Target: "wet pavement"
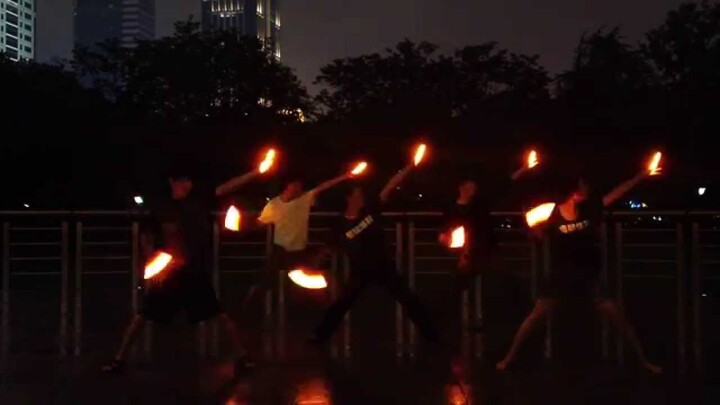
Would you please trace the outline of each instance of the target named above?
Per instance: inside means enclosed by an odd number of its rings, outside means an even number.
[[[280,359],[260,358],[257,369],[248,376],[234,378],[231,358],[215,359],[198,357],[187,334],[180,340],[167,339],[173,332],[165,332],[151,358],[138,357],[131,362],[125,375],[107,376],[97,371],[106,358],[97,354],[62,358],[49,355],[10,355],[3,360],[0,399],[2,404],[248,404],[594,404],[686,404],[713,403],[711,386],[700,384],[699,379],[675,375],[651,376],[630,367],[624,368],[589,365],[573,368],[523,361],[512,372],[496,373],[489,362],[460,355],[453,360],[440,353],[422,350],[413,358],[397,358],[391,355],[395,348],[383,345],[361,348],[348,359],[332,356],[330,350],[313,350],[298,342]]]

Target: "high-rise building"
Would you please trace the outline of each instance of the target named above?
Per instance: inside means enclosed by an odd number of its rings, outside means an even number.
[[[151,40],[155,38],[155,0],[75,0],[74,29],[75,46],[91,47],[109,39],[119,39],[123,47],[134,47],[139,40]]]
[[[34,0],[0,0],[0,53],[3,53],[12,60],[29,59],[34,59],[35,53],[35,7]]]
[[[203,29],[208,31],[234,29],[241,35],[256,36],[270,49],[277,58],[281,59],[281,45],[280,34],[281,20],[279,10],[279,0],[202,0],[202,23]]]

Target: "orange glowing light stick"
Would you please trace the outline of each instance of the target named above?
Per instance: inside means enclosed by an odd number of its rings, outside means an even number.
[[[532,209],[525,214],[527,224],[531,228],[539,224],[548,220],[552,213],[556,205],[555,203],[544,203]]]
[[[309,271],[301,269],[296,269],[288,272],[288,277],[297,285],[303,288],[310,289],[323,289],[327,287],[327,282],[325,278],[321,272],[317,271]]]
[[[147,264],[144,270],[144,279],[150,279],[154,277],[165,270],[171,262],[173,258],[170,254],[160,251],[155,254],[150,260]]]
[[[353,168],[350,175],[357,176],[361,174],[364,173],[368,165],[367,162],[364,161],[360,162]]]
[[[531,169],[535,167],[539,164],[538,154],[535,150],[531,150],[528,155],[527,162],[527,169]]]
[[[527,155],[526,161],[521,168],[520,168],[512,174],[511,179],[515,180],[517,179],[526,172],[534,168],[540,164],[539,155],[536,150],[530,150]]]
[[[449,247],[455,249],[464,247],[465,243],[465,228],[461,226],[456,228],[451,232],[451,236],[450,240]]]
[[[417,166],[421,163],[425,155],[427,148],[426,144],[419,144],[415,149],[414,157],[413,162],[414,160],[414,165]]]
[[[269,149],[266,153],[264,159],[260,164],[258,169],[259,173],[263,174],[264,173],[268,171],[273,166],[275,161],[276,153],[275,149]]]
[[[224,224],[225,228],[232,231],[240,231],[241,218],[242,216],[240,211],[233,205],[229,207],[226,213]]]
[[[660,174],[662,170],[662,168],[660,165],[662,157],[662,153],[658,151],[653,156],[649,163],[647,168],[650,176],[654,176]]]

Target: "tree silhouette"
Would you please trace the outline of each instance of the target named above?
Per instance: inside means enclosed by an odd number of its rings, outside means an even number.
[[[115,102],[125,122],[180,124],[200,122],[241,122],[256,121],[293,122],[299,118],[299,111],[309,115],[311,106],[306,92],[290,69],[280,63],[265,49],[257,38],[241,36],[232,31],[203,32],[197,22],[177,22],[175,36],[152,41],[141,41],[136,48],[122,48],[118,41],[109,41],[92,49],[81,49],[76,52],[73,66],[86,82],[99,89],[111,100]]]

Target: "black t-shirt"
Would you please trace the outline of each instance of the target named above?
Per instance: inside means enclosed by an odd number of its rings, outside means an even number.
[[[445,210],[445,225],[447,231],[451,231],[459,226],[464,226],[466,233],[466,242],[470,248],[470,252],[484,252],[489,250],[496,246],[497,241],[493,232],[492,224],[489,205],[485,200],[475,197],[467,204],[460,204],[454,203]]]
[[[185,258],[188,270],[197,271],[202,271],[210,248],[211,232],[209,217],[212,205],[212,198],[196,194],[192,194],[183,200],[170,200],[159,203],[151,209],[152,218],[150,223],[151,231],[155,238],[155,245],[157,249],[163,249],[172,254],[174,253]]]
[[[580,281],[589,283],[594,281],[599,272],[601,260],[601,252],[599,246],[599,234],[603,207],[601,199],[593,198],[580,203],[577,208],[578,213],[576,220],[570,221],[563,218],[558,207],[552,212],[550,219],[538,230],[550,238],[552,268],[551,268],[554,278]]]
[[[349,219],[343,216],[333,229],[332,236],[333,240],[331,243],[342,248],[348,256],[352,268],[368,272],[382,269],[389,263],[390,259],[384,231],[384,222],[381,215],[381,202],[376,198],[368,202],[357,218]]]

